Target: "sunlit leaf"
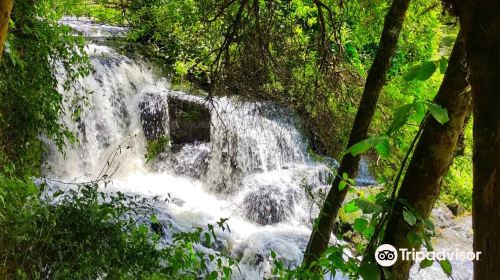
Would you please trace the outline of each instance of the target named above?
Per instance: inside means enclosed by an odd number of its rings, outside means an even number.
[[[431,103],[429,107],[430,114],[441,124],[443,125],[449,121],[448,113],[446,109],[435,103]]]
[[[389,156],[390,152],[390,146],[388,138],[382,138],[380,142],[379,143],[375,145],[375,149],[379,155],[385,158]]]
[[[371,139],[365,139],[355,144],[349,149],[350,153],[354,156],[365,153],[366,152],[371,148],[373,147],[373,143],[369,140]]]
[[[429,259],[425,259],[421,261],[419,265],[419,268],[422,269],[432,266],[433,262],[433,260]]]
[[[357,206],[355,201],[352,201],[348,203],[344,206],[344,209],[345,213],[352,213],[360,209],[359,208],[358,206]]]
[[[447,276],[451,276],[452,274],[452,266],[449,260],[445,259],[439,262],[441,267],[443,271]]]
[[[435,72],[437,68],[436,63],[432,61],[428,61],[421,64],[410,69],[408,73],[405,75],[404,79],[407,81],[417,80],[424,81],[430,78]]]
[[[366,139],[359,142],[350,147],[348,150],[353,156],[356,156],[365,153],[372,148],[375,148],[378,153],[382,156],[388,156],[389,152],[389,143],[388,138],[385,134],[381,136],[377,136]]]
[[[365,219],[361,218],[357,218],[354,222],[353,225],[353,229],[358,232],[361,233],[363,233],[367,227],[368,225],[368,221]]]
[[[339,188],[339,192],[340,191],[344,190],[347,185],[347,182],[343,180],[339,183],[338,190]]]

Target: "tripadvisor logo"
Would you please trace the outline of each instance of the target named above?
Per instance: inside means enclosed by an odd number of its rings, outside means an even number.
[[[403,261],[410,260],[419,262],[425,259],[434,261],[435,260],[441,261],[444,260],[458,260],[462,261],[466,260],[471,261],[475,260],[479,260],[481,252],[465,252],[456,250],[454,251],[447,251],[443,250],[439,251],[417,251],[414,249],[410,250],[405,248],[399,248],[399,255]],[[379,246],[375,252],[375,259],[377,263],[381,266],[386,267],[394,265],[398,259],[398,250],[393,246],[389,244],[384,244]]]
[[[392,266],[396,262],[398,258],[398,254],[396,248],[393,246],[389,244],[384,244],[379,246],[375,252],[375,259],[377,263],[381,266],[385,267]]]

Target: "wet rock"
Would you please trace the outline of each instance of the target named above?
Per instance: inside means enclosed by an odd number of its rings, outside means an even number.
[[[435,226],[442,229],[447,228],[454,226],[455,226],[455,222],[453,220],[454,217],[452,212],[446,207],[442,205],[440,205],[432,210],[431,215],[431,217],[434,222]]]
[[[262,187],[255,191],[251,192],[244,198],[243,202],[244,216],[250,220],[262,225],[266,225],[278,223],[284,221],[293,214],[294,204],[293,194],[284,194],[279,189],[267,187]]]
[[[204,143],[194,142],[196,143],[183,145],[175,149],[171,149],[171,153],[162,153],[156,158],[158,159],[153,165],[153,169],[157,172],[175,171],[175,174],[183,175],[198,179],[205,175],[207,171],[209,162],[208,161],[211,149],[209,143]]]
[[[210,122],[211,118],[209,110],[204,106],[195,102],[184,100],[171,96],[168,100],[169,119],[170,139],[172,144],[177,144],[194,143],[195,141],[202,142],[210,142]]]
[[[166,125],[167,115],[166,110],[167,108],[163,98],[160,95],[152,93],[146,93],[144,95],[139,103],[140,115],[141,122],[143,129],[144,134],[147,140],[149,141],[158,139],[166,134],[166,130],[165,123]]]
[[[264,262],[265,258],[264,257],[262,254],[257,253],[256,255],[255,253],[254,261],[255,265],[258,265]]]
[[[196,142],[193,144],[188,144],[181,147],[183,148],[171,155],[169,162],[171,167],[175,170],[176,174],[180,174],[192,177],[198,179],[207,172],[208,164],[208,159],[210,151],[210,146],[206,143],[200,143]]]
[[[457,216],[463,214],[465,211],[464,207],[462,206],[458,203],[452,203],[447,205],[448,209],[451,211],[454,216]]]
[[[150,225],[152,231],[162,237],[165,237],[165,232],[164,234],[163,226],[158,222],[152,222]]]

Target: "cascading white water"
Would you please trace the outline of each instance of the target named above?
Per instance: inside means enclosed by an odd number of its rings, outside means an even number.
[[[160,221],[173,222],[180,230],[188,230],[195,226],[205,227],[208,223],[214,224],[221,218],[229,218],[228,224],[232,230],[230,235],[225,234],[234,255],[243,258],[240,267],[242,274],[234,277],[244,279],[262,278],[265,272],[269,272],[268,254],[272,248],[290,264],[299,264],[309,235],[308,223],[310,203],[306,198],[302,186],[305,181],[316,188],[325,183],[327,167],[310,159],[307,153],[305,141],[295,125],[292,114],[271,104],[241,102],[226,98],[218,98],[208,105],[203,98],[169,90],[168,82],[155,76],[146,63],[127,58],[109,47],[90,43],[86,48],[93,68],[91,75],[79,80],[73,89],[64,93],[69,112],[74,108],[74,97],[86,92],[88,100],[80,100],[78,104],[83,108],[77,119],[68,114],[63,121],[75,132],[78,142],[67,147],[63,156],[54,147],[47,158],[51,170],[46,170],[46,176],[69,181],[77,180],[82,181],[94,179],[109,162],[112,178],[105,191],[118,191],[150,197],[174,197],[177,202],[158,206]],[[210,142],[184,144],[178,151],[167,151],[155,161],[147,163],[145,157],[146,137],[141,120],[141,112],[151,113],[159,110],[168,111],[167,104],[169,96],[201,104],[210,109],[211,123]],[[164,112],[164,128],[168,134],[168,112]],[[122,151],[112,160],[108,157],[120,146]]]
[[[170,90],[168,82],[158,77],[147,63],[131,59],[106,46],[88,43],[86,50],[91,60],[93,70],[91,75],[79,80],[72,90],[64,92],[68,112],[79,106],[84,109],[76,119],[69,114],[63,120],[75,133],[80,142],[68,146],[64,156],[53,148],[48,157],[49,168],[45,175],[68,181],[87,181],[101,175],[102,168],[108,165],[111,181],[106,190],[159,198],[173,197],[175,202],[158,205],[159,221],[174,224],[174,228],[184,230],[214,224],[221,218],[228,218],[232,233],[218,232],[226,241],[234,256],[241,258],[240,270],[235,272],[234,279],[260,279],[270,272],[269,253],[273,249],[287,264],[299,265],[310,233],[310,219],[315,216],[315,211],[305,193],[305,184],[315,190],[326,189],[329,166],[309,158],[307,144],[297,127],[297,121],[293,114],[271,103],[245,102],[229,98],[217,98],[208,104],[204,98]],[[145,157],[147,140],[169,132],[168,102],[170,97],[206,107],[210,113],[210,142],[192,142],[162,153],[157,160],[147,163]],[[125,30],[105,26],[101,29],[91,22],[70,19],[63,22],[85,32],[87,36],[94,34],[120,34]],[[74,102],[76,96],[80,96],[86,91],[88,99]],[[109,157],[119,146],[120,150],[115,159]],[[372,180],[364,174],[365,182]]]

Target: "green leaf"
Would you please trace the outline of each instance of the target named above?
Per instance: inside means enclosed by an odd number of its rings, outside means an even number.
[[[361,218],[357,218],[354,222],[353,225],[353,229],[362,234],[364,232],[368,225],[368,221],[365,219]]]
[[[54,192],[53,197],[55,198],[63,194],[64,192],[61,190],[57,190],[59,191]]]
[[[386,158],[389,156],[390,152],[390,146],[388,138],[384,138],[382,139],[381,139],[380,143],[379,143],[375,145],[375,149],[379,155],[385,158]]]
[[[416,123],[420,123],[425,117],[427,110],[424,102],[414,102],[413,105],[414,112],[413,113],[409,118],[409,120],[414,122]]]
[[[359,210],[359,208],[356,204],[356,200],[355,202],[354,200],[346,204],[343,208],[344,208],[344,212],[347,213],[352,213],[358,210]]]
[[[412,226],[416,224],[416,219],[415,215],[412,212],[405,210],[403,212],[403,217],[406,222],[410,225]]]
[[[218,272],[216,271],[212,271],[209,275],[209,276],[208,278],[212,280],[212,279],[214,280],[218,278]]]
[[[373,143],[369,140],[371,139],[366,139],[354,144],[348,151],[354,156],[358,156],[356,155],[362,154],[369,150],[369,149],[373,147]]]
[[[431,239],[430,239],[429,235],[424,233],[423,236],[423,240],[424,238],[425,245],[428,251],[433,251],[434,249],[432,245]]]
[[[369,201],[365,199],[361,199],[361,198],[356,200],[356,206],[357,206],[362,210],[364,214],[371,214],[377,212],[379,212],[383,210],[382,206],[379,205],[375,203]]]
[[[338,187],[339,191],[340,191],[344,190],[347,185],[347,182],[343,180],[339,183]]]
[[[380,280],[381,278],[381,274],[378,265],[372,262],[365,261],[361,263],[361,264],[358,271],[359,275],[365,280]]]
[[[419,269],[424,269],[428,267],[432,266],[433,262],[433,260],[429,259],[425,259],[421,261],[419,265]]]
[[[151,218],[151,223],[156,224],[158,224],[158,219],[156,215],[152,215]]]
[[[433,222],[428,218],[426,220],[425,218],[424,225],[425,223],[425,228],[429,230],[434,232],[435,231],[435,227]]]
[[[423,64],[418,72],[416,79],[422,81],[424,81],[428,79],[433,75],[437,68],[436,64],[433,62],[425,62]]]
[[[435,103],[431,103],[429,107],[429,110],[432,116],[442,125],[443,125],[449,121],[448,113],[446,109],[439,105]]]
[[[205,243],[207,246],[211,246],[211,237],[209,233],[207,232],[206,231],[204,235],[205,237]]]
[[[414,108],[414,104],[412,102],[411,104],[407,104],[400,107],[395,110],[393,118],[391,124],[388,129],[387,131],[387,135],[391,135],[400,128],[405,125],[409,118],[413,113]]]
[[[419,68],[419,66],[415,67],[412,67],[404,77],[404,80],[408,82],[409,81],[415,80],[418,74]]]
[[[445,274],[450,277],[452,274],[452,266],[448,259],[444,259],[439,262],[442,269]]]
[[[384,155],[389,153],[389,145],[388,136],[384,135],[380,135],[382,136],[377,136],[366,139],[359,142],[350,147],[347,152],[349,153],[349,152],[354,156],[365,153],[366,152],[370,149],[375,147],[379,153],[379,154]],[[377,148],[378,145],[378,150]]]
[[[223,271],[226,277],[230,277],[232,273],[232,270],[228,267],[223,267]]]
[[[437,68],[436,63],[432,61],[428,61],[421,64],[410,69],[410,70],[404,77],[405,81],[409,81],[416,80],[424,81],[428,79],[433,75]]]

